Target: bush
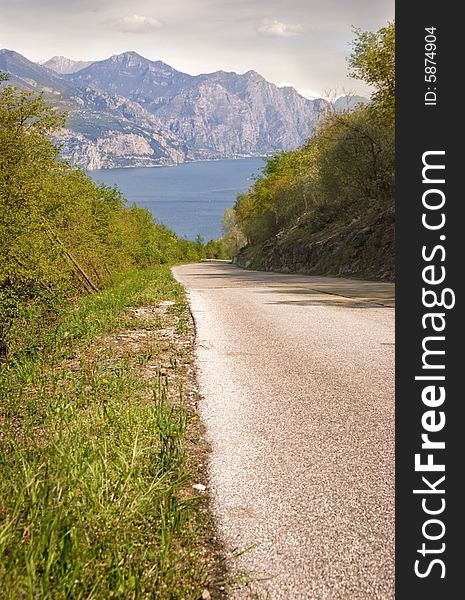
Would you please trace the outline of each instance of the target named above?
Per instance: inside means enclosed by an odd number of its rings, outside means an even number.
[[[377,211],[393,207],[394,196],[394,24],[389,24],[375,33],[356,30],[357,37],[349,63],[354,77],[363,79],[376,88],[369,106],[359,106],[352,112],[330,113],[319,125],[315,133],[303,147],[295,151],[279,153],[267,159],[263,175],[256,180],[248,193],[238,196],[232,215],[225,216],[231,224],[228,231],[234,231],[234,236],[242,235],[248,245],[253,246],[281,237],[283,233],[304,223],[309,233],[321,230],[333,224],[347,224],[372,210]],[[237,254],[241,245],[232,253]]]
[[[42,97],[7,86],[0,94],[0,235],[2,242],[0,249],[0,314],[2,321],[0,336],[0,355],[9,355],[21,348],[22,331],[42,327],[56,316],[66,299],[97,290],[107,285],[114,276],[128,269],[184,260],[197,260],[204,254],[203,245],[178,239],[172,231],[155,222],[148,211],[135,206],[127,207],[125,200],[117,189],[95,183],[80,170],[72,168],[58,157],[58,150],[49,139],[49,134],[64,124],[64,117],[48,106]]]

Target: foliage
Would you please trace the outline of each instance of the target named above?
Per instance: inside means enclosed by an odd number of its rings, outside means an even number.
[[[210,259],[219,259],[226,260],[232,258],[222,237],[221,239],[215,240],[211,240],[206,244],[205,249],[205,258]]]
[[[393,119],[395,110],[395,30],[394,23],[390,23],[376,32],[366,32],[359,29],[354,30],[357,37],[353,45],[353,51],[349,60],[350,71],[351,76],[364,81],[374,87],[375,91],[372,97],[373,106],[382,112],[389,118]]]
[[[356,31],[358,36],[351,62],[354,73],[376,87],[372,103],[367,106],[358,105],[353,112],[331,113],[321,121],[315,133],[303,147],[294,151],[279,153],[267,159],[263,174],[254,183],[248,193],[238,196],[233,212],[225,215],[226,229],[233,238],[241,235],[249,246],[258,246],[268,240],[277,240],[295,228],[304,226],[309,236],[338,224],[344,226],[371,210],[376,211],[392,206],[394,195],[394,79],[394,45],[394,25],[390,24],[376,33]],[[236,254],[243,242],[231,251]]]
[[[185,260],[198,260],[204,251],[203,246],[179,239],[167,228],[154,222],[149,212],[136,206],[128,207],[118,189],[96,184],[79,169],[73,169],[59,159],[58,150],[49,139],[49,133],[64,125],[64,117],[47,105],[42,96],[7,86],[0,92],[0,237],[2,241],[0,252],[0,355],[9,355],[22,348],[22,339],[36,333],[57,314],[70,298],[105,287],[119,273],[131,268]]]
[[[222,255],[217,258],[231,258],[237,255],[240,249],[246,245],[246,239],[236,218],[236,215],[233,209],[229,208],[225,212],[222,221],[222,226],[224,234],[220,241],[222,245]]]

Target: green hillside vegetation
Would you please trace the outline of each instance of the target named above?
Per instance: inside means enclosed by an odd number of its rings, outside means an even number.
[[[209,545],[213,536],[204,501],[191,486],[200,478],[197,455],[203,443],[196,431],[196,415],[180,391],[182,373],[192,361],[192,351],[186,344],[185,330],[189,328],[189,313],[182,287],[173,279],[168,264],[127,272],[104,290],[81,297],[59,321],[41,334],[41,352],[23,352],[0,364],[0,599],[13,600],[20,598],[59,600],[66,598],[87,600],[147,598],[197,600],[210,582],[215,568]],[[172,328],[177,334],[172,338],[166,335]]]
[[[7,86],[0,94],[0,261],[0,356],[8,357],[25,348],[34,346],[35,336],[77,297],[106,287],[115,277],[126,270],[179,261],[196,261],[204,255],[203,245],[178,239],[175,234],[162,225],[154,222],[149,212],[135,206],[129,207],[117,189],[96,184],[79,169],[72,169],[58,157],[58,150],[48,139],[49,134],[64,124],[64,118],[48,106],[42,97]]]
[[[356,30],[356,37],[349,63],[351,75],[365,81],[374,87],[371,103],[348,112],[330,114],[320,123],[316,133],[303,147],[295,151],[280,153],[266,160],[267,165],[248,193],[238,197],[232,214],[225,215],[226,229],[225,242],[231,250],[240,245],[239,264],[260,268],[340,274],[346,273],[372,277],[391,277],[393,270],[394,135],[394,24],[389,24],[375,33]]]
[[[182,240],[161,224],[155,223],[148,211],[127,204],[117,189],[95,184],[81,171],[58,159],[58,150],[49,140],[49,134],[62,125],[64,118],[46,104],[42,96],[6,85],[0,97],[0,597],[13,600],[18,598],[57,599],[149,598],[197,600],[217,576],[212,527],[204,499],[191,486],[202,478],[199,452],[204,452],[193,399],[193,327],[184,292],[170,272],[170,263],[196,261],[215,250],[215,244]],[[182,389],[190,387],[188,403]]]

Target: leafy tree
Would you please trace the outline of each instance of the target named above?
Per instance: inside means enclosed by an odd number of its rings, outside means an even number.
[[[351,214],[355,205],[356,211],[360,211],[362,206],[369,208],[381,207],[392,202],[394,194],[394,128],[391,122],[366,108],[361,108],[353,112],[330,116],[325,122],[318,136],[319,149],[318,162],[319,160],[317,199],[328,204],[331,199],[336,199],[340,210]]]
[[[219,258],[231,258],[237,255],[241,248],[246,245],[246,239],[236,219],[236,215],[234,210],[230,208],[227,208],[223,216],[222,223],[222,227],[224,234],[221,240],[224,248],[222,254],[226,256],[219,256]]]
[[[293,151],[279,153],[267,159],[263,174],[254,183],[248,193],[237,196],[233,214],[227,218],[243,235],[248,245],[259,248],[264,242],[275,241],[296,229],[304,236],[340,228],[369,213],[392,209],[394,194],[394,24],[389,24],[375,33],[356,30],[357,37],[350,63],[353,75],[376,87],[371,104],[366,107],[358,105],[352,112],[330,113],[321,121],[314,134],[303,147]]]
[[[374,107],[380,110],[389,118],[394,119],[395,102],[395,23],[389,23],[376,32],[370,32],[354,29],[356,36],[353,46],[353,51],[349,59],[350,75],[356,79],[360,79],[373,86],[375,91],[372,97]]]
[[[205,246],[205,257],[208,259],[228,259],[232,257],[228,250],[227,246],[223,238],[216,240],[209,240]]]
[[[116,275],[127,269],[183,260],[198,260],[205,252],[203,243],[178,239],[172,231],[155,222],[148,211],[134,206],[129,208],[118,189],[96,184],[79,169],[73,169],[59,158],[59,151],[50,141],[49,134],[64,124],[66,118],[47,105],[42,96],[7,86],[0,93],[0,239],[0,355],[9,355],[22,348],[23,339],[34,339],[34,334],[54,318],[70,297],[95,291],[104,286]]]

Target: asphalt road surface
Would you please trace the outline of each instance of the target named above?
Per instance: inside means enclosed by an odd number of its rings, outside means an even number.
[[[231,591],[230,598],[250,598],[325,600],[381,600],[394,598],[394,336],[393,285],[331,278],[246,271],[226,263],[206,263],[176,267],[173,274],[187,287],[197,330],[197,353],[201,391],[204,397],[200,410],[212,446],[209,487],[218,530],[228,552],[242,555],[228,559],[233,573],[247,573],[248,584]]]

